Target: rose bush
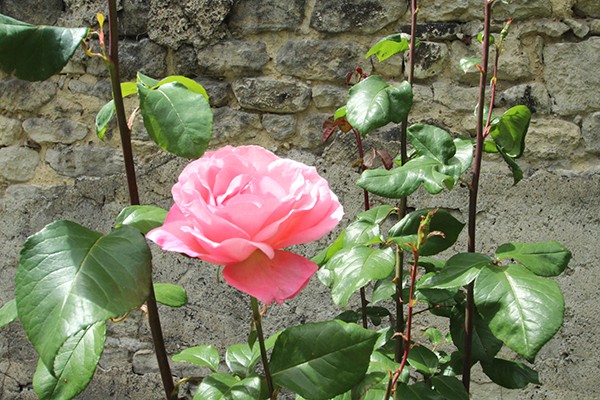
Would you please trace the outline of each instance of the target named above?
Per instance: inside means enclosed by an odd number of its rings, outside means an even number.
[[[296,295],[308,282],[318,266],[304,257],[282,249],[289,246],[317,240],[332,230],[342,218],[343,210],[336,195],[331,191],[326,180],[318,175],[316,169],[295,161],[281,158],[259,146],[227,147],[206,154],[201,158],[189,164],[182,172],[172,190],[174,202],[163,225],[149,232],[146,236],[165,250],[182,253],[212,263],[224,265],[223,276],[230,285],[268,304],[274,301],[279,303]]]

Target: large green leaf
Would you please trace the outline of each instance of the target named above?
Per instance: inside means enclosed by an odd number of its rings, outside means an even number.
[[[366,211],[359,213],[356,218],[359,221],[364,221],[369,222],[375,224],[381,224],[390,214],[394,213],[395,208],[390,205],[385,204],[380,206],[374,207]]]
[[[16,303],[16,299],[11,299],[0,308],[0,328],[4,327],[18,318]]]
[[[524,177],[522,169],[520,167],[513,158],[508,155],[501,149],[497,147],[498,152],[509,167],[513,175],[513,185],[518,184]]]
[[[550,340],[562,325],[564,314],[564,301],[563,296],[556,282],[549,279],[537,276],[523,266],[512,264],[505,267],[487,267],[481,271],[475,282],[474,298],[478,311],[486,321],[494,335],[501,340],[509,347],[529,361],[533,361],[536,355],[543,345]]]
[[[525,105],[518,105],[507,110],[501,117],[494,120],[491,125],[490,134],[500,149],[511,158],[519,158],[523,153],[525,145],[525,138],[528,130],[531,117],[531,112]]]
[[[421,284],[419,288],[454,288],[464,286],[475,280],[483,268],[492,264],[492,259],[485,255],[478,253],[458,253],[451,257],[446,263],[445,267],[439,272]]]
[[[523,265],[537,275],[547,277],[560,275],[566,268],[572,256],[571,252],[561,244],[557,242],[545,242],[536,244],[520,243],[509,243],[501,245],[496,251],[496,255],[499,260],[506,259],[514,259]]]
[[[479,361],[488,361],[494,358],[503,346],[502,341],[495,337],[485,320],[477,313],[474,318],[474,327],[472,339],[472,359],[474,362]],[[464,307],[457,307],[452,308],[450,320],[450,331],[453,343],[460,351],[464,353],[465,332],[465,314]]]
[[[490,361],[481,363],[485,374],[495,383],[506,388],[513,389],[520,389],[526,387],[529,383],[540,384],[538,373],[521,362],[498,359],[496,358]]]
[[[259,358],[257,353],[254,352],[247,343],[235,344],[227,348],[225,360],[227,365],[233,374],[244,378],[250,375],[254,372],[254,368],[257,363]]]
[[[348,247],[356,245],[369,245],[380,236],[380,228],[379,224],[363,220],[359,220],[351,223],[346,227],[343,242],[343,247]]]
[[[408,38],[406,38],[404,34],[400,33],[396,33],[388,36],[378,41],[366,54],[365,58],[368,58],[373,55],[377,56],[379,62],[381,62],[396,54],[409,50],[410,46],[410,42]]]
[[[88,32],[88,28],[67,28],[47,26],[37,26],[25,23],[0,14],[0,68],[10,74],[14,74],[17,78],[32,81],[43,81],[60,72],[67,63]]]
[[[344,248],[333,256],[322,269],[326,270],[331,272],[330,278],[332,290],[332,297],[335,303],[343,306],[347,305],[351,295],[372,280],[383,279],[389,276],[395,266],[395,256],[391,248],[381,249],[374,249],[364,246],[358,246],[350,248]]]
[[[460,222],[447,211],[439,208],[431,219],[430,232],[436,231],[440,231],[444,233],[445,237],[439,236],[431,236],[420,249],[420,255],[424,256],[435,255],[451,247],[456,241],[465,224]],[[417,234],[421,222],[421,218],[431,211],[431,209],[423,209],[409,213],[389,230],[389,237],[402,237]]]
[[[444,400],[446,399],[435,391],[424,382],[418,382],[418,383],[410,385],[402,383],[397,386],[396,394],[399,399],[406,400]]]
[[[196,346],[185,349],[171,357],[173,361],[180,362],[186,362],[195,365],[208,367],[214,372],[216,372],[219,366],[220,360],[218,351],[213,346],[207,345]]]
[[[430,376],[434,374],[439,364],[437,355],[427,348],[423,346],[415,346],[410,349],[407,360],[410,365],[418,371],[425,375]]]
[[[379,335],[375,332],[364,329],[355,324],[348,324],[337,320],[318,323],[307,324],[286,329],[279,336],[273,349],[270,364],[270,369],[274,383],[287,388],[310,400],[328,400],[349,390],[363,379],[368,368],[371,354],[376,341]]]
[[[240,380],[230,375],[224,374],[216,373],[205,377],[199,386],[193,400],[255,400],[260,399],[261,389],[261,384],[259,376],[255,376]]]
[[[209,103],[203,95],[189,89],[179,82],[172,82],[161,85],[154,89],[147,86],[143,82],[138,82],[138,91],[140,102],[140,109],[142,114],[144,125],[150,137],[163,149],[181,157],[198,158],[205,152],[212,136],[213,116]]]
[[[175,284],[163,283],[157,283],[153,285],[154,288],[156,301],[161,304],[171,307],[177,308],[186,305],[188,301],[187,294],[184,288],[180,286]]]
[[[167,211],[159,207],[153,206],[147,206],[135,205],[124,208],[115,220],[115,229],[125,225],[131,226],[137,229],[144,234],[146,234],[151,230],[160,226],[163,224],[167,215]]]
[[[29,338],[47,368],[52,369],[57,354],[67,339],[94,323],[119,316],[144,303],[149,293],[151,278],[151,253],[145,240],[138,230],[130,227],[122,227],[105,236],[69,221],[55,221],[27,239],[22,248],[16,278],[16,295],[18,315]]]
[[[436,160],[443,164],[447,164],[456,152],[456,148],[454,144],[453,139],[447,131],[432,125],[422,124],[417,124],[410,126],[407,130],[407,134],[409,139],[415,150],[419,154]]]
[[[67,340],[58,352],[52,373],[40,358],[33,379],[34,389],[40,400],[69,399],[74,398],[86,388],[93,376],[104,347],[106,329],[104,320],[93,324],[74,335]]]
[[[390,85],[379,76],[373,75],[355,85],[350,89],[347,107],[347,113],[346,117],[351,126],[357,129],[363,136],[376,129],[386,125],[391,122],[399,123],[407,116],[412,105],[413,95],[411,85],[406,81],[398,85]]]
[[[431,383],[432,383],[436,392],[443,396],[444,399],[449,400],[469,400],[469,395],[466,390],[462,382],[455,377],[449,376],[436,376],[431,379]]]

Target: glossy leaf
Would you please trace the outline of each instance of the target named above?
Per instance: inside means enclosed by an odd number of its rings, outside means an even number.
[[[255,376],[240,380],[230,375],[225,374],[215,373],[204,378],[198,388],[193,400],[255,400],[260,399],[261,389],[260,377]]]
[[[167,211],[159,207],[153,206],[147,206],[135,205],[124,208],[115,220],[115,229],[125,225],[131,226],[137,229],[145,235],[152,229],[162,226],[165,220],[167,213]]]
[[[149,293],[151,272],[151,253],[143,236],[134,228],[122,227],[105,236],[69,221],[57,221],[47,225],[44,229],[28,238],[22,248],[16,278],[16,297],[18,314],[29,339],[47,367],[52,368],[56,356],[66,340],[93,323],[120,316],[144,303]]]
[[[361,81],[350,89],[347,107],[347,121],[364,136],[370,132],[391,122],[399,123],[407,116],[412,105],[413,95],[411,85],[406,81],[396,86],[389,84],[379,76],[373,75]]]
[[[247,343],[235,344],[227,348],[225,359],[227,365],[232,373],[243,378],[248,376],[253,373],[258,359],[253,351]]]
[[[482,361],[492,360],[501,349],[503,344],[499,339],[494,336],[485,320],[480,315],[476,313],[474,319],[474,326],[472,344],[472,358],[473,362]],[[450,319],[450,331],[452,340],[456,347],[464,353],[465,331],[465,315],[464,308],[454,307],[452,311]]]
[[[148,88],[154,88],[158,85],[160,81],[147,76],[140,72],[138,72],[136,76],[136,82],[142,84]]]
[[[345,235],[345,231],[342,231],[341,233],[331,245],[321,251],[315,256],[310,259],[318,265],[322,266],[328,261],[339,251],[344,247],[345,240],[344,239]],[[329,287],[329,283],[322,282]]]
[[[444,233],[445,237],[437,236],[430,237],[420,249],[420,255],[427,256],[437,254],[451,247],[456,241],[465,224],[462,223],[455,218],[447,211],[439,208],[431,220],[430,231],[440,231]],[[421,217],[426,215],[432,209],[422,209],[410,213],[406,216],[389,230],[389,237],[398,237],[412,235],[416,235],[421,221]]]
[[[397,386],[396,394],[399,399],[406,400],[447,400],[440,395],[431,388],[424,382],[420,382],[415,384],[409,385],[402,383]]]
[[[338,119],[346,117],[347,112],[347,108],[345,106],[343,107],[338,108],[334,114],[334,120],[338,120]]]
[[[372,293],[371,302],[373,305],[381,301],[386,301],[391,299],[396,293],[396,285],[390,280],[379,280],[375,285]]]
[[[423,346],[417,346],[412,347],[409,352],[407,362],[414,368],[418,371],[425,375],[430,376],[434,374],[438,366],[438,358],[435,353]]]
[[[451,306],[455,304],[454,298],[459,288],[441,289],[435,289],[422,286],[428,283],[430,279],[437,274],[434,272],[430,272],[425,274],[417,280],[415,294],[415,299],[420,302],[426,301],[432,305],[440,305]]]
[[[40,400],[69,399],[73,398],[83,391],[87,387],[93,376],[102,353],[104,345],[106,329],[104,321],[100,321],[86,328],[69,338],[58,351],[52,372],[40,359],[33,379],[34,390]]]
[[[351,223],[346,227],[343,242],[343,247],[347,247],[357,245],[367,245],[380,236],[380,228],[378,224],[369,222],[364,220],[359,220]]]
[[[556,282],[537,276],[524,267],[512,264],[505,267],[489,267],[482,270],[475,282],[474,298],[478,311],[486,321],[494,335],[509,347],[532,363],[536,355],[543,345],[550,340],[562,325],[564,313],[564,301],[563,296]]]
[[[159,81],[154,87],[158,87],[165,84],[173,82],[177,82],[183,85],[188,89],[193,92],[202,95],[208,102],[209,98],[208,94],[203,86],[197,82],[191,79],[184,76],[179,76],[170,76]]]
[[[425,330],[424,335],[434,346],[436,346],[446,341],[445,337],[440,330],[434,327],[430,327]]]
[[[156,301],[161,304],[171,307],[181,307],[187,304],[188,301],[187,294],[184,288],[176,284],[160,283],[153,284],[155,293]]]
[[[281,333],[273,349],[270,364],[270,370],[275,384],[289,389],[308,399],[315,400],[328,400],[351,389],[363,379],[369,365],[371,352],[379,335],[375,332],[364,329],[355,324],[347,324],[340,321],[327,321],[288,328]]]
[[[522,363],[517,361],[511,361],[496,358],[488,362],[482,362],[483,371],[493,382],[503,387],[510,389],[520,389],[526,387],[529,383],[540,384],[538,373],[534,370]]]
[[[116,113],[115,105],[114,104],[114,100],[111,100],[103,106],[98,113],[95,120],[95,126],[96,134],[99,139],[103,140],[105,136],[108,126],[111,120],[115,117]],[[121,84],[122,97],[124,98],[136,93],[137,93],[137,85],[133,82],[125,82]]]
[[[512,158],[519,158],[523,153],[525,146],[525,138],[528,130],[531,117],[531,112],[525,105],[518,105],[507,110],[501,117],[494,120],[491,125],[490,134],[499,148],[507,155]]]
[[[439,272],[421,285],[422,288],[454,288],[467,285],[478,277],[483,268],[492,264],[492,259],[485,255],[478,253],[458,253],[451,257],[447,262],[445,267]]]
[[[561,244],[557,242],[544,242],[535,244],[521,243],[509,243],[501,245],[496,251],[496,255],[499,260],[508,259],[513,259],[523,265],[536,275],[547,277],[556,276],[560,275],[566,268],[572,256],[571,252]]]
[[[0,328],[4,327],[18,318],[16,303],[16,299],[11,299],[0,308]]]
[[[152,89],[142,83],[138,83],[138,90],[143,121],[150,137],[163,149],[181,157],[198,158],[205,152],[212,136],[213,117],[209,103],[203,95],[193,92],[179,82],[171,82]]]
[[[449,400],[469,400],[469,395],[465,389],[463,383],[455,377],[449,376],[434,376],[431,380],[435,391],[441,395],[444,399]]]
[[[395,256],[390,248],[384,249],[374,249],[364,246],[357,246],[350,248],[345,248],[338,252],[323,268],[331,272],[332,297],[334,302],[339,305],[346,306],[351,295],[372,280],[382,279],[388,277],[395,267]]]
[[[67,63],[88,32],[88,28],[67,28],[28,24],[0,14],[0,69],[10,74],[14,74],[17,78],[32,81],[43,81],[60,72]]]
[[[373,55],[377,56],[379,62],[381,62],[396,54],[406,51],[410,49],[410,40],[404,34],[399,33],[388,36],[378,41],[366,54],[365,58],[368,58]]]
[[[514,159],[506,154],[503,150],[498,148],[498,152],[509,167],[513,175],[513,185],[515,185],[519,183],[523,178],[523,172],[519,165],[516,163]]]
[[[453,139],[447,131],[432,125],[422,124],[417,124],[410,126],[407,130],[408,138],[418,154],[434,159],[443,164],[447,164],[456,152],[456,148],[454,144]]]
[[[218,369],[220,360],[218,351],[212,346],[208,345],[196,346],[185,349],[171,357],[173,361],[180,362],[186,362],[195,365],[209,368],[215,373]]]
[[[375,224],[381,224],[390,214],[394,212],[395,208],[389,205],[381,205],[362,212],[357,215],[356,219],[360,221],[364,221]]]

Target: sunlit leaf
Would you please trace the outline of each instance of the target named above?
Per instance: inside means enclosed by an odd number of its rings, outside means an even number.
[[[496,252],[497,259],[513,259],[520,263],[537,275],[546,277],[557,276],[561,274],[567,266],[572,256],[571,252],[561,244],[557,242],[544,242],[535,244],[523,243],[509,243],[501,245]]]
[[[410,38],[407,38],[403,33],[396,33],[388,36],[378,41],[368,52],[364,58],[368,58],[373,55],[377,56],[379,62],[381,62],[396,54],[409,50],[410,46]]]
[[[173,361],[180,362],[186,362],[191,364],[210,368],[214,373],[218,369],[220,360],[218,351],[212,346],[208,345],[196,346],[184,349],[180,352],[175,354],[171,357]]]
[[[507,155],[512,158],[519,158],[523,153],[525,146],[525,139],[529,126],[531,118],[531,112],[525,105],[519,105],[509,109],[499,118],[497,118],[491,123],[490,134],[499,148]]]
[[[171,307],[181,307],[187,304],[188,301],[187,294],[184,288],[178,285],[174,284],[160,283],[153,284],[155,293],[156,301],[161,304]]]
[[[153,206],[145,206],[135,205],[124,208],[115,220],[115,229],[125,225],[131,226],[137,229],[145,235],[152,229],[162,226],[167,215],[167,211],[159,207]]]
[[[16,299],[11,299],[0,308],[0,328],[4,327],[18,318],[16,303]]]

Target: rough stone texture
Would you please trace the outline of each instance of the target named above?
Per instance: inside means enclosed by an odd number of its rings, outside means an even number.
[[[493,12],[495,20],[505,20],[509,17],[515,20],[530,18],[548,17],[552,15],[552,0],[530,0],[525,2],[518,2],[514,1],[506,2],[499,2],[494,7]]]
[[[233,82],[232,88],[238,101],[243,108],[269,112],[284,113],[294,113],[306,109],[310,103],[311,97],[311,89],[307,86],[303,84],[295,82],[288,82],[276,80],[270,80],[250,78],[245,78]]]
[[[546,46],[544,50],[545,72],[544,78],[546,82],[551,83],[547,88],[554,101],[553,111],[561,115],[570,115],[582,112],[588,112],[600,109],[600,102],[598,102],[597,94],[600,89],[600,74],[590,73],[587,66],[600,64],[600,38],[591,38],[579,43],[559,43]]]
[[[10,16],[18,20],[37,25],[54,25],[62,13],[63,1],[61,0],[49,0],[41,2],[36,0],[3,0],[0,4],[0,13]]]
[[[527,157],[551,161],[561,159],[567,159],[572,158],[576,150],[580,148],[581,138],[581,130],[576,124],[562,120],[548,119],[534,120],[531,122],[529,131],[526,138]]]
[[[416,31],[416,37],[422,40],[453,40],[458,38],[463,33],[460,24],[452,22],[430,22],[432,23],[418,24]],[[407,34],[411,34],[411,24],[400,26],[400,31]]]
[[[228,107],[214,109],[214,117],[213,140],[217,144],[225,144],[237,140],[248,140],[257,136],[262,128],[259,115],[257,114],[234,110]]]
[[[122,55],[120,61],[121,74],[124,80],[128,80],[135,79],[137,72],[141,72],[146,75],[155,78],[159,78],[166,75],[166,49],[147,39],[143,39],[138,41],[121,40],[119,47],[119,51]]]
[[[446,44],[433,42],[422,42],[415,50],[415,61],[414,78],[424,80],[436,76],[444,70],[447,65],[448,59],[448,49]],[[408,55],[405,55],[405,63],[408,59]]]
[[[259,73],[270,59],[266,50],[266,46],[264,42],[228,41],[209,46],[197,52],[197,60],[200,74],[210,76],[240,76],[255,75]]]
[[[441,0],[434,0],[428,2],[419,13],[419,17],[426,21],[469,21],[475,19],[483,19],[484,12],[482,3],[477,0],[457,0],[453,1]],[[533,17],[547,17],[552,14],[551,0],[530,0],[526,2],[514,2],[506,4],[501,2],[495,5],[493,17],[497,20],[505,20],[508,16],[517,19],[523,19]]]
[[[304,17],[305,0],[290,0],[283,2],[276,0],[264,0],[260,1],[252,0],[240,0],[235,2],[228,18],[228,25],[234,31],[241,34],[256,33],[272,31],[293,30],[297,29],[303,21]]]
[[[351,70],[363,52],[356,44],[349,42],[323,41],[313,40],[290,40],[278,50],[276,58],[276,67],[281,73],[307,79],[325,80],[334,81],[344,81],[347,72]]]
[[[540,83],[533,82],[514,86],[506,90],[498,95],[496,101],[497,106],[509,108],[518,105],[526,105],[533,113],[538,112],[548,113],[551,109],[551,101],[546,86]]]
[[[23,128],[29,137],[31,139],[38,143],[57,143],[70,144],[82,139],[88,134],[88,127],[84,124],[66,119],[49,120],[42,118],[31,118],[23,121]]]
[[[600,154],[600,112],[596,112],[586,117],[583,121],[582,130],[582,134],[585,147],[588,152],[596,154]]]
[[[142,35],[148,33],[147,23],[150,11],[150,3],[146,0],[121,0],[122,7],[119,13],[119,32],[128,37],[134,37],[138,35]]]
[[[560,37],[571,29],[568,25],[559,21],[548,19],[539,19],[537,18],[532,20],[528,20],[521,24],[516,25],[514,28],[514,32],[518,37],[532,33],[536,33],[542,35],[554,38]]]
[[[33,178],[40,159],[39,153],[33,149],[22,147],[14,147],[10,147],[0,148],[0,175],[5,179],[11,182],[24,182]]]
[[[314,85],[312,92],[312,97],[315,104],[317,108],[334,108],[336,109],[342,106],[346,103],[348,97],[348,93],[347,89],[338,86],[332,85]]]
[[[575,35],[579,38],[584,38],[589,33],[590,29],[590,27],[585,23],[572,19],[566,19],[565,22],[571,29]]]
[[[273,138],[274,139],[280,141],[288,139],[294,136],[296,128],[296,119],[292,116],[272,114],[265,114],[262,119],[262,125]]]
[[[600,3],[596,0],[578,0],[575,2],[574,11],[583,16],[595,18],[600,18]]]
[[[453,85],[449,85],[439,82],[433,82],[433,96],[435,101],[445,106],[455,110],[472,111],[476,104],[478,93],[478,89],[473,87],[464,87]]]
[[[43,105],[50,101],[57,92],[57,88],[56,84],[47,81],[38,83],[32,83],[14,79],[0,81],[0,110],[13,112],[16,110],[33,112]]]
[[[214,80],[205,78],[197,78],[196,81],[200,83],[205,89],[209,95],[209,102],[212,107],[221,107],[227,105],[231,97],[229,89],[229,85],[227,82],[219,81]]]
[[[21,132],[21,124],[18,120],[5,117],[0,115],[0,146],[9,146],[15,144],[15,141],[18,139]]]
[[[392,22],[398,19],[406,12],[407,6],[406,2],[394,2],[379,0],[347,0],[342,2],[335,0],[324,0],[316,2],[311,18],[310,26],[318,31],[323,32],[337,33],[342,32],[353,32],[374,33]]]
[[[91,146],[87,146],[67,147],[59,146],[55,148],[48,149],[46,153],[46,160],[57,173],[64,176],[73,177],[88,176],[97,177],[116,174],[121,172],[123,168],[123,163],[122,156],[113,149],[107,147]]]

